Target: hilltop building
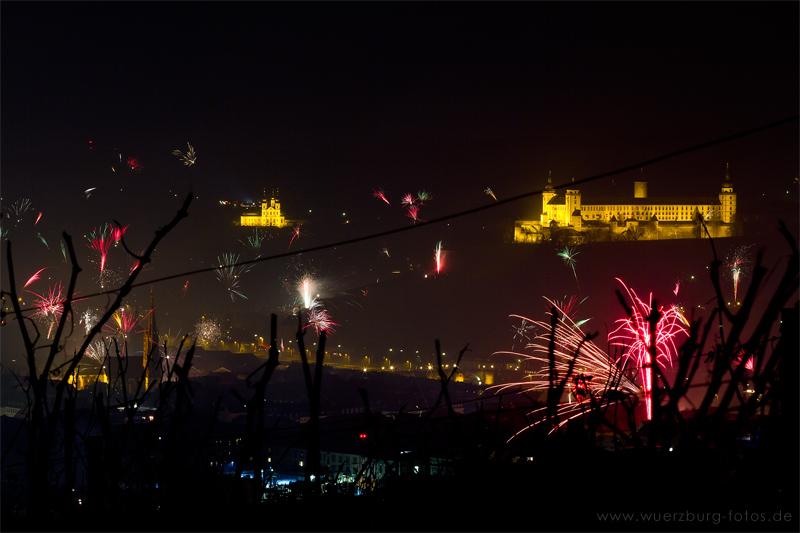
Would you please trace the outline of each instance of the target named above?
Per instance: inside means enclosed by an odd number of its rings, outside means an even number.
[[[277,190],[273,190],[269,200],[267,198],[266,189],[264,189],[260,213],[246,213],[240,216],[240,225],[252,227],[274,227],[281,228],[285,227],[291,223],[291,221],[287,221],[285,217],[281,212],[280,202],[278,198]]]
[[[601,197],[583,199],[580,190],[568,189],[562,194],[555,191],[550,174],[542,194],[542,212],[539,220],[520,220],[515,223],[514,242],[519,243],[542,242],[558,239],[574,244],[591,241],[612,240],[648,240],[702,238],[707,236],[701,224],[702,220],[712,238],[737,236],[741,233],[736,218],[737,199],[727,170],[720,192],[716,196],[698,197],[648,197],[646,180],[634,181],[634,197],[624,198]]]

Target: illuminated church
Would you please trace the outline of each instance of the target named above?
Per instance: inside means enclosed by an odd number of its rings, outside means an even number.
[[[240,225],[244,227],[271,227],[284,228],[292,222],[286,220],[285,216],[281,213],[280,202],[277,197],[277,191],[273,191],[269,200],[267,200],[266,189],[264,190],[260,213],[247,213],[240,216]]]
[[[567,189],[563,194],[557,193],[552,184],[552,177],[548,176],[547,185],[542,193],[542,213],[539,220],[518,220],[515,224],[514,243],[545,242],[558,239],[574,244],[593,241],[612,240],[647,240],[705,238],[707,229],[712,238],[736,236],[740,234],[736,220],[736,196],[728,171],[720,191],[716,196],[690,197],[647,197],[647,181],[642,180],[634,182],[633,196],[628,198],[610,197],[583,198],[578,189]]]

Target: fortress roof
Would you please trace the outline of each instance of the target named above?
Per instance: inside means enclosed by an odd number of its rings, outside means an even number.
[[[621,205],[619,206],[638,205],[720,205],[719,197],[709,196],[692,197],[688,196],[680,197],[659,197],[637,198],[603,197],[590,197],[581,201],[581,207],[585,210],[585,206],[593,206],[597,205],[606,206]],[[548,201],[548,205],[565,205],[565,197],[561,195],[557,195]]]

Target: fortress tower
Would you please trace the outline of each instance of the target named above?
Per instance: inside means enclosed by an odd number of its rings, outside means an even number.
[[[725,181],[722,185],[721,193],[719,194],[719,198],[721,206],[721,220],[725,223],[735,223],[736,207],[736,194],[733,189],[729,174],[729,166],[726,162],[726,172]]]

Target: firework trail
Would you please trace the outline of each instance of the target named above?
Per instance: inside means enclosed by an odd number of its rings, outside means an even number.
[[[678,335],[689,335],[684,325],[685,320],[676,306],[658,309],[658,320],[655,326],[655,339],[651,338],[648,318],[652,312],[652,292],[648,304],[643,301],[618,278],[616,278],[624,287],[632,305],[632,314],[629,318],[617,320],[618,327],[608,335],[609,345],[622,347],[624,352],[622,359],[630,359],[641,372],[648,420],[652,420],[652,391],[653,365],[658,364],[663,368],[665,364],[670,364],[678,352],[675,343]],[[652,360],[651,347],[655,348],[655,361]]]
[[[109,237],[109,229],[107,224],[101,229],[97,231],[97,227],[93,230],[88,238],[91,243],[86,246],[95,251],[99,257],[100,269],[101,275],[105,269],[105,266],[109,249],[113,241]]]
[[[308,310],[312,310],[319,307],[322,304],[316,299],[315,292],[317,288],[315,282],[311,276],[307,274],[308,275],[303,276],[298,284],[298,292],[303,303],[303,307]]]
[[[300,225],[296,225],[293,229],[292,237],[288,246],[287,250],[290,248],[293,242],[296,238],[298,238],[303,235],[300,231]]]
[[[172,151],[172,155],[176,155],[183,161],[184,165],[189,166],[193,165],[196,160],[196,155],[193,147],[187,142],[188,150],[186,153],[184,153],[177,149]]]
[[[377,189],[379,190],[373,189],[373,197],[378,198],[384,201],[387,205],[391,205],[387,198],[386,198],[383,190]]]
[[[575,267],[576,260],[575,257],[579,252],[575,251],[574,247],[565,246],[563,250],[557,254],[562,258],[566,264],[572,268],[573,272],[579,291],[580,289],[576,272]]]
[[[333,322],[328,312],[324,309],[318,309],[310,309],[307,314],[308,316],[308,324],[303,329],[310,327],[314,328],[317,335],[319,336],[320,332],[323,331],[327,334],[333,334],[334,330],[333,326],[338,326],[339,324]]]
[[[622,372],[620,364],[592,342],[565,310],[555,301],[545,298],[549,310],[547,314],[552,318],[554,311],[558,320],[554,331],[550,322],[535,320],[519,315],[509,316],[521,320],[521,326],[513,328],[514,332],[526,338],[529,330],[541,331],[525,348],[533,353],[510,351],[496,352],[492,355],[511,355],[517,358],[545,364],[542,368],[534,373],[530,381],[508,383],[489,387],[497,392],[513,388],[524,390],[547,391],[552,383],[564,382],[571,396],[601,398],[609,390],[614,389],[629,395],[635,395],[640,391],[635,383]],[[559,404],[556,415],[560,421],[551,431],[563,426],[569,419],[583,414],[583,408],[580,403]],[[550,373],[549,346],[552,338],[553,343],[554,375]],[[513,435],[510,440],[539,422],[534,422]],[[543,408],[530,413],[540,412]],[[567,382],[572,377],[573,383]]]
[[[110,347],[110,345],[106,345],[103,340],[96,340],[88,345],[84,354],[91,359],[99,364],[103,364],[108,356],[108,350]]]
[[[434,255],[436,266],[436,270],[437,274],[441,273],[443,265],[442,241],[440,241],[436,244]]]
[[[183,290],[183,296],[185,296],[188,289],[189,284],[189,280],[187,280],[184,285]]]
[[[41,241],[47,248],[49,251],[49,245],[41,234],[42,233],[37,233],[37,236]]]
[[[215,270],[218,280],[225,284],[230,295],[232,301],[235,301],[236,296],[247,299],[238,289],[241,276],[250,271],[248,265],[238,265],[239,256],[232,254],[224,254],[221,259],[217,258],[219,265]]]
[[[676,296],[678,295],[680,284],[680,280],[676,280],[675,286],[673,290],[673,294]]]
[[[388,257],[390,257],[390,255],[387,247],[384,247],[381,251],[381,253],[385,254]]]
[[[38,271],[32,276],[28,280],[23,287],[23,288],[28,286],[35,281],[40,279],[40,273],[48,267],[44,267]]]
[[[486,193],[484,194],[491,196],[496,202],[497,200],[497,199],[494,193],[491,188],[487,187],[484,192]]]
[[[565,296],[563,300],[553,300],[552,303],[554,303],[562,313],[566,314],[575,324],[579,326],[591,319],[576,320],[577,316],[578,306],[588,299],[586,297],[579,301],[577,295],[573,295],[569,297]],[[552,307],[550,300],[546,299],[548,301],[545,304],[546,311],[551,311]]]
[[[734,301],[738,301],[738,286],[741,278],[750,272],[750,260],[748,250],[752,245],[738,247],[729,252],[725,265],[733,281],[734,289]]]
[[[66,247],[64,241],[60,241],[60,245],[62,253],[63,258],[65,263],[67,262],[66,249]]]
[[[92,191],[96,190],[96,187],[91,187],[93,188],[86,189],[84,192],[86,199],[89,199]],[[112,166],[112,170],[114,170],[114,169]]]
[[[34,226],[37,225],[41,218],[43,214],[44,213],[40,212],[39,213],[35,222],[34,221]]]

